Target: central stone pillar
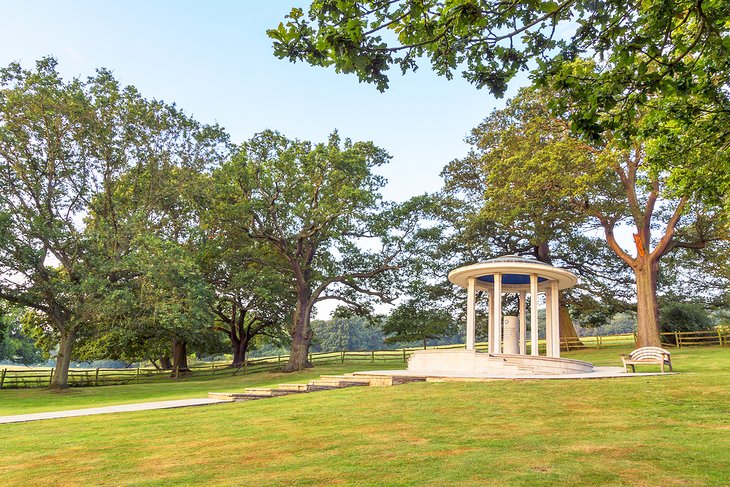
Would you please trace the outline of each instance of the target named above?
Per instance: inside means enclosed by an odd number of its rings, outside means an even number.
[[[519,354],[519,320],[517,316],[506,316],[504,319],[503,339],[504,347],[502,353],[509,354]]]

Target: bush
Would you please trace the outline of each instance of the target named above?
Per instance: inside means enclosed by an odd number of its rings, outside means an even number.
[[[662,307],[660,311],[660,328],[662,332],[686,332],[706,330],[712,329],[712,322],[707,312],[701,305],[694,303],[687,303],[675,302]]]

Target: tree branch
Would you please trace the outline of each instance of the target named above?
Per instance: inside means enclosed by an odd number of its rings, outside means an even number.
[[[683,196],[679,202],[668,222],[665,234],[661,239],[654,250],[650,255],[652,260],[658,260],[670,250],[670,245],[676,232],[676,226],[682,215],[685,206],[688,200],[688,196]]]

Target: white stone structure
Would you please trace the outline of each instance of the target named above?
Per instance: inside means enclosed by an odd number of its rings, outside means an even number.
[[[508,369],[515,374],[559,374],[589,372],[593,370],[592,364],[576,360],[560,359],[559,291],[573,286],[577,283],[577,276],[571,272],[531,259],[514,256],[504,256],[480,263],[458,268],[449,273],[449,280],[467,290],[466,350],[427,350],[415,352],[409,361],[408,371],[423,371],[434,372],[441,370],[456,373],[483,375],[506,373]],[[476,294],[481,291],[487,295],[489,301],[488,324],[488,354],[475,351],[476,333]],[[538,302],[540,293],[544,295],[546,306],[546,351],[543,356],[539,356],[538,339]],[[503,317],[502,295],[516,293],[519,299],[519,312],[517,317],[513,316]],[[530,295],[530,325],[528,334],[526,315],[526,298]],[[526,354],[528,339],[530,344],[530,355]]]
[[[502,298],[504,294],[513,293],[519,296],[519,315],[520,330],[519,354],[526,354],[527,337],[525,309],[525,303],[528,292],[531,298],[530,323],[530,331],[531,355],[538,355],[538,295],[543,293],[546,303],[546,357],[560,357],[559,308],[558,291],[574,286],[577,282],[577,276],[571,272],[535,260],[514,256],[504,256],[481,263],[458,268],[449,273],[449,281],[468,290],[467,307],[466,349],[473,350],[475,344],[476,294],[479,290],[487,293],[489,301],[489,331],[488,352],[498,354],[502,353],[502,325],[504,320],[502,313]]]

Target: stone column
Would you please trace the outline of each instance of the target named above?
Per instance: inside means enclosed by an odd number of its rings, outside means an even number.
[[[553,356],[560,358],[560,335],[559,312],[559,295],[558,282],[556,281],[551,284],[551,310],[553,330]]]
[[[515,355],[519,353],[519,318],[516,316],[508,316],[510,315],[504,317],[503,338],[503,353]]]
[[[531,355],[535,356],[539,356],[538,343],[538,290],[537,286],[538,282],[538,276],[535,274],[530,274],[531,316]]]
[[[546,356],[553,357],[553,321],[551,301],[551,296],[550,287],[544,291],[546,303],[545,314]]]
[[[501,283],[502,277],[501,273],[495,273],[494,276],[494,319],[494,353],[502,353],[502,342],[501,336],[502,320],[502,285]]]
[[[494,292],[493,288],[488,290],[488,297],[489,301],[488,306],[488,318],[487,322],[488,336],[488,353],[494,353],[494,329],[493,325],[494,315]]]
[[[519,341],[519,354],[526,355],[526,309],[525,311],[526,291],[520,291],[519,296]]]
[[[467,313],[466,336],[466,350],[475,350],[475,295],[476,291],[475,286],[475,277],[468,278],[467,299]]]

